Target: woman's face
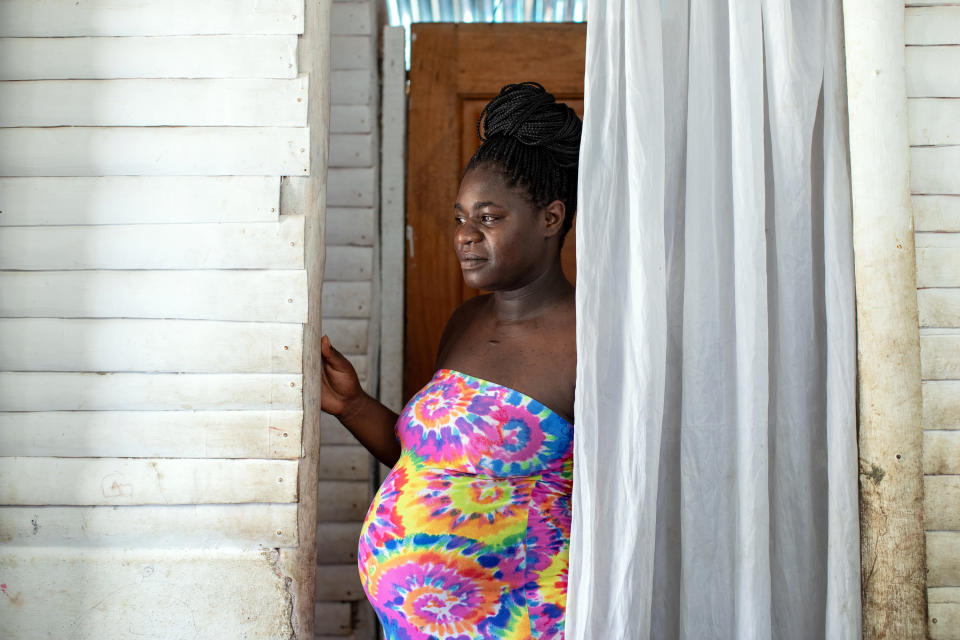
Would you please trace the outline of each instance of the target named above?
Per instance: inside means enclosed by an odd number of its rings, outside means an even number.
[[[469,287],[490,291],[517,289],[534,280],[549,266],[551,236],[555,235],[546,210],[538,210],[529,201],[524,191],[518,187],[509,187],[498,168],[482,165],[469,171],[462,180],[454,212],[455,224],[454,243],[464,280]]]

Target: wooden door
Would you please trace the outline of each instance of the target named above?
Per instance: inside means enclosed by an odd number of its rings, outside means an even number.
[[[408,399],[428,381],[433,373],[439,339],[448,317],[461,302],[478,293],[464,285],[453,249],[453,209],[462,172],[479,143],[475,128],[481,109],[506,84],[534,80],[582,114],[586,24],[469,24],[429,23],[412,25],[408,137],[406,279],[405,298],[404,393]],[[573,232],[567,236],[563,256],[565,272],[573,282],[575,249]]]

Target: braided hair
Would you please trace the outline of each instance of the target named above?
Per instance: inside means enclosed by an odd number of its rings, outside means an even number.
[[[482,165],[493,165],[501,170],[510,187],[518,186],[525,190],[531,203],[539,209],[555,200],[563,202],[566,212],[560,235],[560,245],[572,225],[577,205],[577,175],[582,122],[571,107],[559,102],[539,84],[534,81],[507,85],[484,107],[477,124],[477,133],[482,143],[467,165],[465,172]]]

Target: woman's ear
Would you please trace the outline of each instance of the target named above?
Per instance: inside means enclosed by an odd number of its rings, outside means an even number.
[[[545,227],[544,229],[546,237],[552,237],[559,234],[562,230],[566,212],[564,203],[559,200],[554,200],[545,207],[543,211]]]

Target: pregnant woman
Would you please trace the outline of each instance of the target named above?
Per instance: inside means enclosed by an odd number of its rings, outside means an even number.
[[[483,142],[466,169],[452,214],[454,247],[467,285],[492,293],[470,299],[453,313],[442,335],[434,378],[408,402],[400,417],[363,392],[351,364],[323,338],[323,410],[336,415],[369,451],[392,469],[372,503],[361,531],[358,562],[362,582],[388,640],[561,639],[563,634],[566,598],[572,479],[573,410],[576,366],[574,289],[561,271],[560,250],[576,209],[577,168],[581,123],[575,113],[534,82],[506,86],[483,110],[477,128]]]

